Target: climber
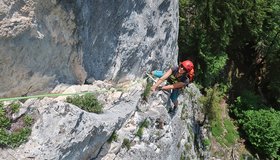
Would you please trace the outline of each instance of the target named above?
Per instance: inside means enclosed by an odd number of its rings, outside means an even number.
[[[193,80],[194,74],[194,67],[193,63],[189,60],[184,60],[186,61],[181,62],[178,67],[174,67],[170,68],[164,75],[164,72],[158,70],[152,71],[152,75],[159,78],[157,82],[151,87],[151,89],[154,93],[157,90],[172,90],[171,93],[170,98],[174,106],[174,107],[169,109],[169,113],[174,114],[176,113],[178,106],[178,101],[177,99],[181,91],[181,89],[188,85]],[[159,86],[163,81],[167,80],[167,85],[163,86],[164,87],[159,87]]]

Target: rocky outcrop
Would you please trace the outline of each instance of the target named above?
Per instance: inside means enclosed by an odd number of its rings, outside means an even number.
[[[73,105],[65,102],[65,97],[37,99],[28,99],[21,107],[20,113],[28,112],[32,112],[36,118],[35,123],[32,128],[32,132],[28,141],[17,148],[0,150],[0,159],[37,159],[35,160],[46,159],[85,160],[92,159],[115,160],[146,159],[162,160],[171,159],[198,159],[202,156],[207,158],[203,152],[199,138],[199,134],[197,126],[196,117],[200,109],[198,102],[199,91],[194,85],[190,85],[185,91],[184,95],[180,97],[180,102],[179,109],[175,115],[171,116],[167,113],[168,103],[168,94],[160,91],[156,92],[149,96],[148,101],[144,101],[141,97],[145,83],[139,79],[138,81],[120,84],[117,86],[96,80],[93,85],[74,86],[60,85],[52,92],[74,93],[78,93],[87,91],[95,93],[104,106],[104,112],[100,114],[90,113],[80,109]],[[148,125],[142,130],[142,134],[138,134],[141,124],[144,120],[148,121]],[[118,137],[109,144],[108,140],[114,132]],[[126,138],[130,147],[123,145]],[[159,121],[162,121],[162,128],[159,127]]]
[[[142,76],[143,70],[159,68],[164,69],[176,63],[178,24],[178,1],[167,0],[151,1],[147,0],[137,1],[118,0],[114,1],[82,0],[73,1],[65,0],[53,0],[49,1],[37,0],[1,0],[0,5],[0,79],[1,83],[0,88],[0,97],[20,96],[24,95],[35,94],[44,91],[49,90],[59,83],[82,84],[88,79],[122,81],[134,79]]]
[[[170,105],[168,101],[168,94],[160,91],[151,95],[147,102],[138,103],[138,108],[122,128],[116,132],[119,138],[118,140],[110,144],[106,144],[102,149],[106,151],[105,154],[101,151],[99,156],[97,159],[109,160],[110,159],[122,160],[139,159],[168,160],[183,159],[198,159],[202,157],[207,158],[202,151],[200,141],[195,146],[193,141],[197,141],[199,138],[197,130],[197,123],[195,118],[200,107],[197,103],[197,99],[200,95],[198,90],[193,84],[185,91],[185,95],[180,98],[180,103],[179,108],[175,115],[171,115],[167,112]],[[139,137],[137,133],[141,127],[141,123],[145,120],[149,121],[148,127],[143,129],[143,135]],[[123,146],[123,139],[129,139],[130,145],[129,149]],[[186,92],[189,92],[197,95],[193,97]],[[159,125],[161,120],[163,122],[162,129]]]
[[[142,88],[141,83],[135,84],[131,83],[129,87],[122,87],[123,91],[118,91],[112,87],[112,85],[101,82],[96,82],[96,85],[72,86],[57,86],[54,92],[71,93],[81,92],[85,91],[95,93],[104,105],[104,112],[101,114],[89,113],[71,104],[65,102],[65,95],[57,98],[45,98],[41,100],[35,99],[30,99],[25,102],[20,109],[20,113],[23,114],[28,112],[35,117],[35,123],[33,126],[31,135],[28,142],[15,149],[5,149],[0,151],[1,155],[0,159],[12,159],[16,157],[16,159],[69,159],[88,159],[93,157],[98,154],[100,149],[108,139],[114,130],[121,128],[121,127],[127,119],[136,109]]]

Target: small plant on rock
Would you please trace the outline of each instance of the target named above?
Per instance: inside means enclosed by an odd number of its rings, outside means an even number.
[[[131,143],[129,139],[125,138],[124,139],[122,144],[122,148],[126,147],[128,151],[131,147]]]
[[[19,111],[20,104],[18,103],[13,103],[5,108],[3,104],[0,104],[0,147],[13,147],[11,148],[17,147],[23,143],[26,142],[28,138],[31,133],[31,126],[33,122],[33,120],[31,116],[27,115],[25,115],[13,121],[12,120],[10,115],[11,113],[15,113]]]
[[[33,120],[32,116],[28,115],[25,115],[24,118],[24,124],[27,126],[31,126],[33,122]]]
[[[117,133],[114,131],[110,137],[107,141],[108,143],[112,143],[113,141],[117,141],[118,137]]]
[[[147,82],[144,92],[142,94],[142,99],[147,102],[148,100],[148,98],[150,94],[152,85],[154,85],[150,82]]]
[[[149,124],[149,122],[146,118],[142,123],[141,121],[138,131],[136,132],[136,136],[139,136],[137,137],[142,138],[143,134],[143,132],[144,128],[148,128]]]
[[[20,130],[9,135],[9,138],[8,145],[14,148],[14,147],[18,147],[21,144],[26,141],[31,133],[31,129],[29,128],[24,128],[20,129]]]
[[[66,100],[67,102],[75,105],[79,107],[84,110],[89,111],[87,112],[102,113],[103,111],[103,107],[102,105],[93,94],[84,94],[86,95],[78,96],[78,95],[71,97],[67,97]]]
[[[18,103],[12,103],[12,105],[11,103],[9,107],[11,108],[13,114],[14,113],[18,113],[20,108],[20,104]]]
[[[2,106],[0,109],[0,128],[9,128],[11,124],[11,123],[10,119],[6,116],[6,112],[4,108]]]
[[[206,138],[205,139],[204,138],[202,142],[204,147],[207,148],[211,145],[210,139]]]

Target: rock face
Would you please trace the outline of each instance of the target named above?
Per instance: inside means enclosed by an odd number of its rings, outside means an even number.
[[[156,69],[164,70],[171,66],[176,64],[178,25],[178,0],[114,0],[108,1],[96,0],[0,0],[0,97],[21,96],[52,90],[55,85],[54,93],[78,93],[86,91],[98,93],[98,98],[104,105],[104,114],[89,113],[71,104],[65,102],[65,97],[37,99],[29,99],[21,105],[20,113],[31,113],[36,117],[29,140],[17,148],[0,149],[0,159],[34,159],[38,160],[45,159],[85,160],[92,159],[104,160],[143,159],[198,159],[207,157],[202,150],[198,126],[195,118],[200,107],[197,100],[200,95],[198,89],[193,85],[189,85],[184,98],[180,98],[179,110],[173,118],[167,112],[168,105],[168,95],[160,91],[153,94],[144,102],[142,96],[145,84],[142,79],[144,71]],[[108,143],[107,141],[114,132],[118,135],[114,142]],[[148,123],[147,127],[141,129],[141,124],[145,119]],[[84,85],[86,81],[91,85]]]
[[[100,81],[96,81],[93,85],[60,86],[56,87],[55,92],[69,93],[73,93],[85,91],[96,92],[98,98],[104,105],[104,112],[100,114],[90,113],[80,109],[73,105],[65,102],[65,97],[49,98],[45,98],[41,100],[31,99],[27,100],[22,106],[20,112],[33,112],[36,116],[35,123],[32,128],[32,132],[28,141],[17,148],[13,149],[0,149],[0,159],[32,159],[39,160],[43,159],[84,160],[92,159],[105,160],[110,160],[114,159],[118,160],[145,159],[157,160],[190,159],[201,159],[200,151],[201,145],[196,127],[197,123],[195,117],[200,107],[198,104],[199,91],[194,85],[190,85],[185,91],[185,95],[180,97],[179,102],[179,108],[176,114],[172,117],[167,113],[168,101],[168,94],[159,91],[149,96],[148,101],[143,101],[140,95],[143,93],[143,81],[138,81],[124,84],[116,87]],[[139,133],[140,126],[144,120],[148,121],[148,125]],[[114,131],[118,137],[110,143],[108,141]],[[158,127],[159,118],[163,123],[162,129]],[[126,139],[128,143],[124,145]],[[194,146],[194,141],[197,142]]]
[[[111,1],[91,0],[79,0],[75,1],[63,0],[53,0],[49,1],[39,0],[1,0],[0,5],[0,78],[1,83],[0,88],[0,97],[6,97],[32,94],[48,90],[59,83],[83,84],[87,78],[91,78],[99,80],[105,80],[122,81],[135,78],[140,77],[145,69],[166,69],[171,65],[176,64],[178,25],[178,0],[160,0],[156,1],[144,0],[140,1],[118,0]]]

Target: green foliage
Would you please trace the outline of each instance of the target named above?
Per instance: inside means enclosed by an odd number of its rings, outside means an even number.
[[[21,144],[26,141],[31,133],[31,129],[29,128],[22,128],[20,131],[12,133],[9,137],[8,145],[12,147],[17,147]]]
[[[71,103],[77,106],[86,111],[91,112],[98,113],[102,113],[103,111],[103,107],[102,105],[93,94],[86,94],[81,96],[77,95],[72,97],[67,97],[66,100],[69,103]]]
[[[206,95],[207,96],[203,96],[198,100],[203,104],[204,108],[203,110],[206,115],[208,115],[210,121],[220,121],[221,119],[221,114],[220,102],[222,98],[223,95],[222,94],[218,89],[218,85],[216,85],[212,88],[205,89]]]
[[[122,144],[122,148],[126,147],[128,151],[131,147],[131,143],[129,139],[125,138],[124,139]]]
[[[218,81],[224,79],[220,75],[224,69],[228,57],[226,53],[226,48],[229,43],[230,38],[230,34],[232,31],[232,24],[230,19],[235,17],[228,17],[225,15],[231,15],[232,10],[232,6],[228,4],[231,2],[210,0],[210,1],[180,0],[180,8],[179,12],[180,18],[179,36],[178,41],[180,51],[179,59],[182,60],[191,57],[196,59],[196,81],[201,82],[204,86],[208,86],[212,85]]]
[[[280,112],[272,109],[270,110],[264,110],[262,109],[257,111],[255,110],[249,110],[245,112],[243,127],[244,130],[249,139],[250,143],[262,153],[273,159],[279,159],[280,157],[279,153],[280,147]]]
[[[229,83],[222,83],[218,85],[218,90],[222,93],[220,94],[227,95],[228,94],[231,87],[231,84]]]
[[[202,142],[205,147],[208,148],[211,144],[211,143],[210,139],[206,138],[208,139],[203,139],[203,142]]]
[[[279,119],[280,112],[270,109],[262,104],[259,97],[253,93],[248,91],[246,91],[241,94],[241,96],[236,99],[235,103],[231,109],[233,114],[238,118],[238,122],[242,128],[242,129],[246,134],[246,136],[251,144],[262,154],[270,158],[274,158],[276,159],[280,157],[277,154],[277,152],[280,148],[280,118]]]
[[[18,146],[26,141],[31,133],[31,129],[30,126],[31,126],[33,121],[31,116],[25,115],[24,114],[24,118],[25,126],[19,126],[18,125],[19,129],[18,131],[13,131],[9,130],[11,126],[12,120],[6,116],[7,112],[6,109],[10,109],[8,108],[11,107],[12,112],[18,112],[19,106],[21,105],[14,103],[9,106],[5,108],[4,107],[2,104],[0,107],[0,146],[3,147],[18,147]],[[17,123],[15,122],[13,122],[13,123]]]
[[[223,92],[221,92],[219,87],[220,86],[216,85],[212,88],[206,89],[206,96],[202,96],[200,100],[202,103],[204,107],[204,112],[209,118],[211,129],[211,131],[213,135],[220,144],[224,144],[228,146],[233,145],[239,137],[237,132],[232,122],[228,119],[224,119],[222,116],[222,110],[220,104],[221,101],[223,97]]]
[[[234,0],[230,1],[212,0],[205,1],[189,0],[180,0],[180,6],[179,13],[180,17],[179,36],[178,41],[179,49],[179,60],[190,58],[194,59],[196,67],[196,76],[195,80],[203,86],[208,87],[216,83],[225,82],[226,79],[230,79],[233,85],[240,84],[240,78],[249,84],[245,87],[261,90],[263,95],[261,97],[248,91],[243,92],[236,100],[234,104],[231,108],[231,112],[237,118],[240,125],[248,123],[247,112],[257,112],[261,109],[265,109],[270,108],[261,104],[261,98],[265,98],[269,104],[275,108],[279,108],[280,100],[280,72],[279,68],[280,58],[280,23],[279,18],[280,14],[280,1],[276,0],[264,1],[266,0],[244,1],[240,1]],[[232,142],[234,135],[224,131],[227,142]],[[213,101],[209,93],[209,98],[205,98],[203,101],[210,106],[214,106],[209,102]],[[205,111],[210,111],[210,117],[213,121],[216,115],[206,108]],[[217,134],[222,131],[218,128],[210,128]],[[218,122],[212,123],[212,126],[219,126]],[[225,119],[224,126],[230,125]],[[231,64],[229,66],[223,67],[225,63]],[[242,85],[242,88],[236,87],[238,89],[244,89]],[[223,93],[228,89],[225,87]],[[245,75],[240,77],[240,73]]]
[[[180,160],[185,160],[186,158],[184,154],[185,153],[181,153]]]
[[[228,146],[235,144],[237,139],[239,139],[239,136],[237,130],[236,130],[234,125],[232,121],[229,119],[224,119],[224,126],[226,131],[225,138],[225,144]]]
[[[227,61],[227,55],[223,54],[225,55],[216,56],[212,56],[208,55],[209,56],[204,55],[203,54],[205,62],[206,60],[207,69],[202,73],[205,78],[205,81],[203,82],[205,86],[209,86],[212,85],[218,81],[222,81],[222,79],[220,79],[220,73],[223,71]]]
[[[244,73],[249,80],[253,81],[252,86],[256,83],[263,88],[268,89],[267,95],[268,99],[280,105],[280,81],[279,77],[280,71],[277,67],[280,62],[280,23],[279,19],[280,7],[280,1],[276,0],[264,1],[265,0],[247,1],[243,1],[233,0],[229,1],[213,0],[204,1],[190,0],[180,0],[179,17],[179,35],[178,39],[179,51],[179,61],[190,58],[194,59],[196,67],[196,76],[195,80],[207,88],[215,83],[223,82],[229,76],[235,76],[235,74],[227,75],[227,70],[229,67],[224,67],[227,61],[235,65],[231,67],[238,68],[240,72]]]
[[[211,122],[211,132],[216,139],[220,139],[217,137],[221,137],[219,136],[223,135],[224,131],[222,122],[220,121],[215,121]]]
[[[117,133],[114,131],[110,137],[107,141],[108,143],[112,143],[113,141],[117,141],[118,137]]]
[[[25,115],[24,118],[24,124],[27,126],[31,126],[33,124],[33,120],[32,116],[29,115]]]
[[[137,130],[136,135],[137,136],[140,138],[143,136],[143,131],[144,127],[141,127]]]
[[[5,116],[4,117],[0,117],[0,124],[1,122],[0,127],[6,128],[9,128],[11,124],[10,119]]]
[[[10,120],[7,116],[6,118],[6,112],[4,108],[2,106],[0,109],[0,128],[9,128],[11,124]]]
[[[20,108],[20,104],[18,103],[13,103],[8,106],[11,107],[12,113],[18,113]]]
[[[140,123],[139,128],[136,133],[136,137],[137,135],[140,139],[141,137],[142,139],[143,133],[144,128],[148,128],[149,124],[149,122],[146,118],[144,121]]]
[[[0,129],[0,146],[7,146],[9,143],[9,135],[6,131],[5,129],[1,128]]]
[[[235,101],[234,105],[230,108],[230,111],[239,119],[238,121],[239,123],[243,123],[244,119],[244,112],[248,110],[257,110],[263,108],[268,108],[264,106],[263,107],[261,100],[261,98],[257,95],[250,91],[246,90],[244,90],[241,94]]]
[[[8,133],[6,129],[2,128],[0,128],[0,146],[9,147],[17,147],[21,144],[27,141],[28,138],[31,133],[31,128],[23,128],[16,132]]]
[[[151,91],[151,86],[152,88],[153,83],[148,81],[146,85],[145,89],[142,95],[141,95],[143,100],[146,101],[147,101]]]

